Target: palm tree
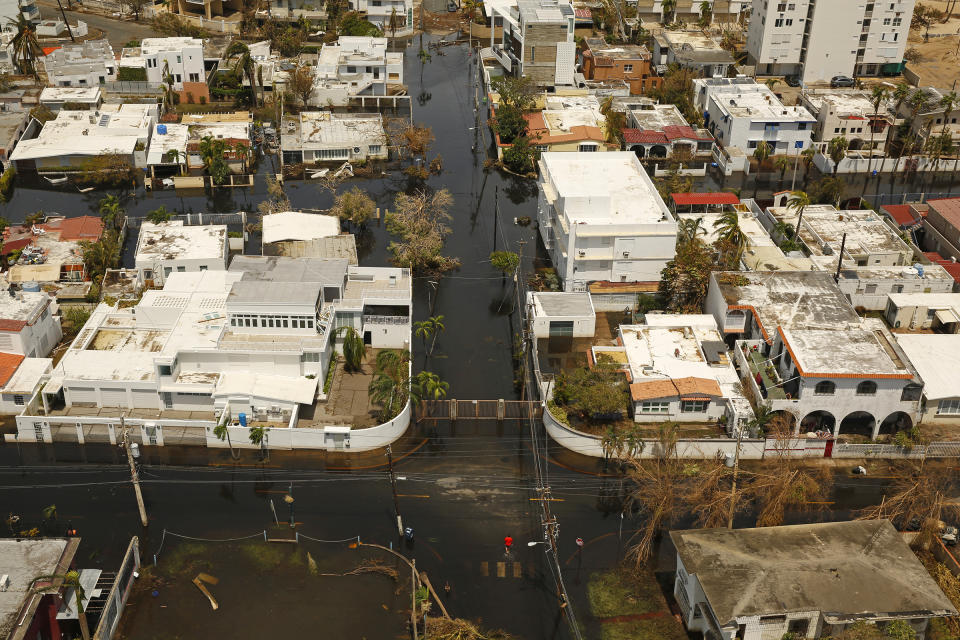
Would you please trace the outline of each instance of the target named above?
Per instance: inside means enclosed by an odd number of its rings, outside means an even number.
[[[842,134],[831,139],[828,144],[828,154],[834,163],[833,172],[835,177],[839,167],[839,163],[846,157],[846,153],[849,147],[849,143],[844,135]]]
[[[803,213],[806,207],[811,204],[811,200],[809,196],[806,192],[799,190],[791,192],[785,208],[789,211],[798,211],[798,220],[794,230],[793,239],[795,240],[799,235],[802,222]]]
[[[181,152],[177,149],[173,149],[167,152],[167,154],[172,161],[178,165],[178,173],[183,174],[183,168],[181,164],[180,165],[181,156],[186,157],[185,154],[181,154]]]
[[[712,4],[707,0],[703,0],[700,5],[700,26],[705,27],[709,26],[709,25],[712,20]]]
[[[804,166],[804,184],[809,180],[809,171],[816,153],[816,149],[813,147],[809,147],[800,152],[801,161]]]
[[[176,102],[176,93],[173,88],[174,79],[169,67],[169,62],[165,61],[162,69],[161,78],[163,95],[162,100],[164,111],[168,111],[174,107]]]
[[[703,217],[696,218],[682,218],[678,223],[678,244],[683,245],[696,240],[698,236],[706,233],[703,223]]]
[[[421,409],[425,408],[428,401],[436,401],[441,400],[446,397],[449,389],[449,384],[438,377],[437,374],[427,371],[421,371],[416,377],[410,387],[410,397],[421,405]]]
[[[404,350],[388,349],[380,351],[377,355],[374,375],[368,389],[371,401],[381,406],[381,418],[385,421],[392,419],[406,402],[409,394],[409,365],[410,361],[409,352]]]
[[[230,437],[229,429],[226,424],[222,423],[214,427],[213,433],[218,439],[222,441],[226,440],[232,456],[234,460],[239,460],[240,458],[239,452],[235,452]]]
[[[863,190],[861,197],[865,194],[872,166],[872,159],[874,148],[874,139],[876,124],[880,106],[886,101],[888,94],[887,89],[882,86],[875,86],[872,91],[871,96],[871,102],[874,108],[874,117],[870,122],[869,126],[870,130],[870,154],[868,157],[867,177],[864,181]]]
[[[257,68],[259,67],[250,54],[249,48],[243,42],[235,41],[230,44],[225,53],[224,59],[228,61],[233,58],[236,58],[233,68],[235,72],[239,71],[239,75],[246,76],[249,82],[253,99],[254,107],[258,107],[257,80]]]
[[[252,444],[260,446],[262,455],[263,454],[269,455],[267,446],[269,429],[268,427],[260,426],[251,426],[249,429],[249,439]]]
[[[11,42],[14,59],[20,72],[25,74],[29,73],[39,80],[39,76],[36,66],[37,59],[43,55],[43,50],[37,38],[35,26],[19,11],[16,18],[8,20],[8,25],[12,26],[16,32]]]
[[[667,24],[672,23],[673,19],[673,12],[675,11],[677,2],[674,0],[663,0],[661,5],[662,9],[663,22]],[[668,15],[670,18],[668,21]]]
[[[90,640],[90,630],[83,604],[85,597],[85,591],[80,581],[80,573],[74,569],[62,574],[56,574],[40,576],[33,579],[30,584],[30,591],[37,595],[59,594],[62,588],[73,588],[79,623],[83,640]],[[36,583],[47,583],[41,586]]]
[[[782,155],[776,157],[774,161],[774,165],[780,172],[779,182],[782,186],[784,180],[785,172],[790,168],[791,164],[789,159],[786,155]]]
[[[892,97],[894,100],[894,111],[896,115],[902,105],[910,96],[911,86],[905,82],[900,82],[895,87],[892,93]]]
[[[344,336],[343,344],[342,348],[345,362],[345,369],[348,371],[360,371],[363,360],[366,354],[366,346],[358,331],[353,326],[341,326],[335,332],[335,337]]]
[[[427,338],[432,338],[430,347],[427,351],[427,356],[431,356],[434,349],[436,338],[438,333],[445,330],[444,319],[443,315],[430,317],[423,321],[416,322],[414,325],[414,334],[422,338],[426,347]]]
[[[117,229],[122,228],[122,222],[125,216],[125,212],[117,195],[108,195],[100,200],[98,212],[103,220],[105,226]]]
[[[761,168],[769,157],[771,152],[771,146],[765,141],[761,140],[755,149],[753,155],[758,161],[758,169]]]
[[[234,148],[236,152],[240,157],[242,168],[243,173],[247,173],[247,165],[249,154],[250,146],[243,142],[237,142]]]
[[[733,210],[723,212],[714,222],[713,225],[717,232],[717,239],[720,244],[733,249],[732,255],[727,256],[728,260],[728,264],[738,265],[746,244],[746,237],[740,228],[739,223],[739,215],[737,211]],[[733,261],[728,259],[733,257]]]
[[[770,78],[765,81],[765,85],[771,90],[775,87],[781,82],[780,79],[776,78]]]
[[[950,116],[954,108],[960,101],[960,96],[952,91],[943,95],[939,101],[939,106],[943,108],[944,114],[943,120],[942,135],[946,134],[948,125],[950,120]]]

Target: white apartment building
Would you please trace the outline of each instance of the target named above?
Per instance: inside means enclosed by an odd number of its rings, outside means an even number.
[[[872,138],[873,149],[881,154],[885,148],[890,129],[895,119],[882,102],[876,114],[869,93],[857,90],[832,89],[805,91],[800,96],[802,103],[817,119],[813,136],[814,141],[824,143],[823,152],[831,139],[840,136],[847,137],[850,151],[870,151]]]
[[[100,107],[103,101],[102,91],[98,85],[89,87],[46,87],[42,89],[39,98],[40,104],[56,112],[67,106],[75,110],[84,108],[90,111],[95,111]]]
[[[202,430],[198,445],[217,441],[211,430],[217,424],[229,425],[235,446],[249,446],[246,429],[255,423],[279,432],[271,439],[288,448],[297,444],[292,431],[315,431],[326,445],[323,432],[338,433],[339,446],[350,446],[351,429],[342,416],[335,420],[314,415],[314,402],[326,397],[322,384],[335,352],[335,328],[353,325],[373,348],[409,349],[410,333],[411,281],[409,269],[349,267],[346,260],[239,256],[229,269],[171,273],[161,289],[149,289],[135,307],[123,308],[100,304],[50,375],[49,381],[17,422],[23,436],[48,440],[54,424],[67,429],[104,423],[102,408],[112,408],[112,429],[121,414],[143,433],[143,444],[162,444],[164,430],[178,427]]]
[[[383,32],[384,36],[397,37],[413,34],[414,25],[414,8],[412,0],[350,0],[350,9],[364,13],[368,21],[374,24]]]
[[[135,265],[140,283],[161,287],[172,272],[222,271],[227,269],[229,246],[226,225],[184,225],[180,219],[158,224],[143,222],[140,228],[135,255]]]
[[[532,78],[539,86],[573,85],[576,59],[576,44],[574,40],[575,10],[568,0],[518,0],[514,2],[490,4],[492,24],[502,23],[503,30],[498,43],[495,30],[491,30],[490,42],[491,51],[507,73]]]
[[[757,401],[768,405],[794,425],[794,433],[827,431],[835,437],[853,433],[875,439],[880,433],[890,434],[911,426],[917,419],[922,387],[922,380],[881,320],[860,318],[827,271],[713,272],[705,308],[714,315],[723,334],[735,342],[733,352],[744,386],[749,388]]]
[[[48,77],[48,83],[55,87],[93,87],[117,80],[118,64],[112,47],[106,39],[64,45],[41,58]]]
[[[784,154],[795,155],[810,146],[812,130],[816,120],[805,108],[798,106],[785,106],[766,85],[756,83],[753,79],[740,76],[734,78],[707,78],[694,80],[695,103],[699,111],[705,114],[705,126],[722,146],[739,148],[750,155],[762,140],[772,147],[770,156]]]
[[[16,415],[23,411],[27,403],[38,390],[52,370],[52,358],[26,358],[21,355],[0,352],[0,415]]]
[[[14,28],[8,24],[11,22],[16,22],[20,13],[25,18],[35,25],[39,22],[41,18],[39,9],[35,0],[0,0],[0,29],[10,29]]]
[[[44,291],[25,291],[5,285],[0,293],[0,352],[25,356],[29,358],[45,358],[62,337],[59,316],[55,316],[56,306],[53,298]],[[1,284],[7,285],[5,278]]]
[[[620,363],[627,373],[635,423],[648,423],[669,420],[685,422],[715,422],[725,418],[731,436],[754,415],[749,402],[742,393],[741,386],[714,317],[710,315],[696,315],[650,314],[643,325],[619,325],[617,346],[594,346],[591,350],[593,362],[609,361]]]
[[[674,20],[689,23],[696,23],[702,18],[702,6],[705,2],[709,5],[711,10],[710,14],[713,22],[728,23],[737,21],[742,12],[750,8],[750,0],[682,0],[674,4],[673,15]],[[647,21],[662,21],[666,16],[663,0],[635,0],[629,5],[634,5],[637,10],[637,17]]]
[[[797,74],[804,83],[829,81],[833,76],[875,76],[887,73],[895,75],[900,71],[910,26],[915,0],[753,0],[746,49],[759,75]]]
[[[324,44],[321,49],[315,69],[315,89],[308,104],[315,106],[345,105],[351,96],[387,96],[387,84],[403,84],[403,52],[387,52],[388,39],[384,37],[341,36],[335,44]]]
[[[173,78],[173,90],[182,91],[184,82],[206,82],[202,39],[187,37],[166,37],[164,38],[144,38],[138,48],[124,49],[123,56],[128,62],[137,61],[136,67],[142,65],[146,72],[147,83],[160,83],[164,81],[165,71]]]
[[[538,219],[541,236],[566,291],[585,291],[588,284],[595,281],[658,283],[665,264],[675,256],[677,223],[633,152],[588,153],[584,152],[544,152],[540,159]]]

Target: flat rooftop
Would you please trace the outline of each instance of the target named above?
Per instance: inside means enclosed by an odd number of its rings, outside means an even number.
[[[596,38],[592,37],[583,39],[589,49],[599,60],[603,58],[616,59],[648,59],[652,56],[646,47],[641,45],[619,44],[615,45],[609,44],[602,38]]]
[[[294,211],[286,211],[263,216],[262,221],[263,244],[269,244],[284,241],[304,241],[338,235],[340,231],[340,221],[338,217],[334,216]]]
[[[802,94],[811,107],[818,112],[825,106],[832,106],[838,116],[852,116],[863,117],[872,116],[874,108],[868,93],[857,90],[830,89],[832,90],[818,90],[808,91]]]
[[[923,381],[923,394],[929,401],[960,397],[960,389],[957,384],[957,371],[960,371],[960,334],[895,334],[897,342]]]
[[[646,379],[669,378],[677,379],[690,377],[714,379],[719,383],[735,385],[738,377],[730,364],[722,338],[717,329],[716,321],[712,315],[681,315],[664,314],[650,316],[654,324],[634,325],[620,325],[619,334],[625,350],[634,382],[639,382]]]
[[[7,290],[0,290],[0,330],[19,330],[22,326],[33,323],[47,306],[51,299],[47,292],[33,292],[17,291],[10,295]],[[2,282],[4,289],[6,289],[6,282]]]
[[[101,91],[100,87],[46,87],[41,91],[40,98],[40,103],[49,102],[72,102],[95,103],[101,98]]]
[[[769,234],[757,218],[750,214],[741,212],[738,216],[740,230],[747,237],[747,248],[778,247],[772,239]],[[686,212],[677,212],[676,215],[679,220],[688,219],[694,220],[701,218],[705,234],[702,239],[710,245],[719,238],[719,228],[713,225],[722,217],[723,213],[719,211],[705,213],[699,212],[690,213]]]
[[[770,271],[766,272],[716,272],[712,275],[729,307],[748,307],[752,310],[768,340],[772,340],[777,327],[803,329],[815,329],[838,330],[843,328],[860,326],[860,319],[852,306],[834,282],[832,274],[822,271]]]
[[[136,260],[221,259],[226,255],[227,229],[226,225],[195,225],[189,226],[178,220],[159,224],[143,222],[140,229],[136,252]]]
[[[863,256],[879,253],[901,253],[912,256],[911,249],[878,214],[868,210],[838,210],[830,205],[811,205],[803,209],[803,226],[799,234],[813,256],[824,255],[837,256],[845,233],[844,252],[850,256]],[[767,210],[780,221],[795,225],[798,218],[798,212],[784,207],[771,207]],[[829,246],[830,250],[824,251],[824,245]]]
[[[290,140],[291,145],[306,148],[340,148],[361,145],[383,145],[387,142],[381,114],[361,114],[333,113],[325,111],[317,112],[302,112],[298,118],[288,118],[283,121],[282,136]]]
[[[147,55],[163,51],[178,51],[191,46],[203,48],[203,39],[188,37],[164,37],[162,38],[145,38],[141,40],[140,49],[142,54]]]
[[[551,317],[590,317],[595,315],[591,297],[589,293],[556,292],[537,292],[532,294],[535,310],[535,315]]]
[[[11,160],[23,160],[65,155],[99,155],[105,153],[132,153],[137,143],[146,139],[156,111],[156,105],[123,104],[119,109],[109,109],[104,104],[98,112],[63,110],[59,111],[56,118],[45,123],[37,138],[20,141],[10,156]]]
[[[668,126],[689,126],[688,123],[675,105],[669,104],[659,104],[649,108],[631,109],[630,114],[638,128],[646,130],[662,130]]]
[[[28,118],[28,112],[0,112],[0,143],[6,144],[7,142],[12,140],[15,136],[19,137],[20,128]]]
[[[263,281],[245,279],[234,283],[227,298],[227,303],[248,304],[315,304],[321,297],[323,286],[321,282],[272,282],[266,286]]]
[[[817,121],[806,108],[799,106],[785,106],[766,85],[750,81],[745,78],[706,78],[694,80],[695,90],[699,92],[700,88],[705,87],[710,100],[713,100],[720,111],[734,118],[744,118],[756,121],[773,122],[804,122],[813,123]]]
[[[686,570],[696,576],[720,624],[726,626],[743,617],[798,612],[822,611],[828,622],[842,622],[884,614],[908,617],[956,615],[955,609],[889,521],[884,519],[742,529],[711,529],[672,531],[670,535]]]
[[[0,575],[6,575],[10,581],[9,586],[0,592],[0,637],[11,639],[25,638],[27,626],[17,627],[18,616],[22,613],[24,605],[31,616],[39,604],[39,598],[34,599],[32,588],[52,584],[42,581],[35,583],[35,579],[41,576],[63,575],[69,568],[80,542],[80,538],[36,538],[34,539],[0,539]]]
[[[929,309],[946,309],[951,308],[960,310],[960,293],[932,293],[915,292],[911,293],[894,293],[888,294],[888,298],[893,304],[899,308],[906,307],[925,307]]]
[[[884,377],[909,379],[913,376],[896,354],[883,332],[866,328],[826,329],[795,329],[781,329],[787,346],[801,375],[827,377],[858,377],[871,378]]]
[[[286,282],[317,282],[341,287],[346,277],[348,264],[346,259],[297,258],[274,256],[235,256],[231,262],[228,271],[242,273],[242,280],[252,280]]]
[[[600,153],[578,152],[543,152],[541,156],[541,175],[549,177],[549,184],[544,184],[545,188],[556,189],[555,195],[566,200],[564,213],[571,223],[614,224],[652,224],[673,222],[673,218],[652,182],[632,152],[608,152]],[[572,212],[571,201],[587,204]]]

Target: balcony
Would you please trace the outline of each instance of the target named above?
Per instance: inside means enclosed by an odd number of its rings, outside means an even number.
[[[409,320],[407,316],[391,316],[369,315],[365,315],[362,319],[363,324],[379,324],[402,325],[408,324]]]
[[[761,399],[771,401],[788,399],[786,394],[782,387],[783,382],[775,368],[759,350],[753,350],[760,343],[755,341],[739,341],[735,349],[738,362],[741,368],[741,372],[744,372],[744,367],[748,371],[755,390]]]

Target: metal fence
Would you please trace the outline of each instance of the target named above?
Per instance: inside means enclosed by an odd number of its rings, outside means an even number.
[[[911,447],[902,447],[890,444],[854,444],[838,443],[833,446],[832,458],[947,458],[960,457],[960,442],[944,441],[946,442],[933,442],[927,445],[919,445]]]
[[[133,574],[140,568],[140,560],[138,546],[138,539],[135,535],[131,540],[114,583],[111,589],[92,640],[112,640],[135,579]]]
[[[154,83],[143,81],[113,81],[104,83],[101,86],[104,92],[125,94],[138,95],[144,95],[146,94],[158,96],[162,95],[163,90],[161,83]]]
[[[960,196],[960,194],[948,193],[927,193],[921,192],[919,193],[885,194],[866,194],[864,198],[869,203],[875,208],[885,205],[897,205],[911,203],[922,203],[931,200],[945,198],[952,198]]]
[[[185,225],[206,225],[210,224],[223,225],[237,224],[242,225],[247,223],[247,213],[242,211],[233,213],[194,213],[180,214],[171,216],[171,220],[182,220]],[[126,219],[128,226],[139,228],[146,218],[134,217],[128,217]]]
[[[471,419],[522,420],[532,418],[539,419],[542,415],[542,403],[534,401],[479,400],[451,400],[426,401],[421,418],[438,419]]]

